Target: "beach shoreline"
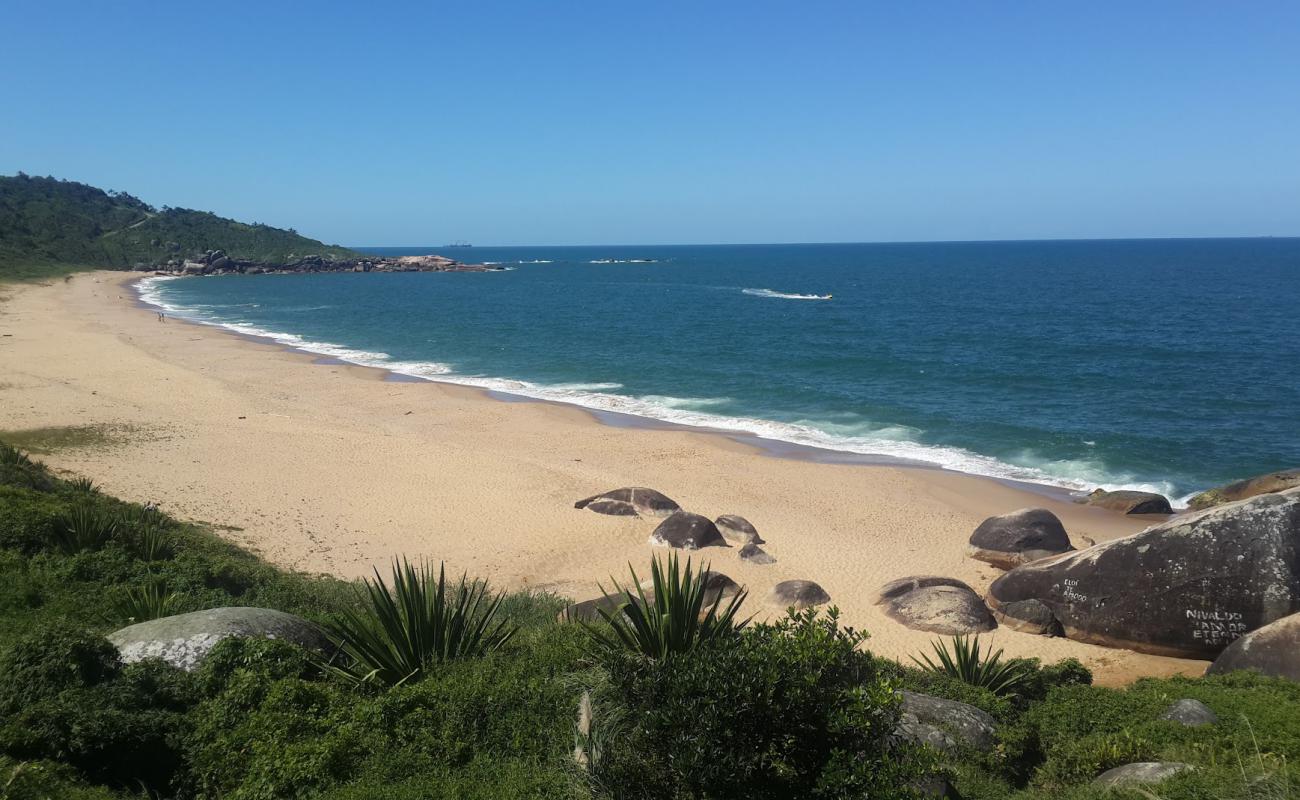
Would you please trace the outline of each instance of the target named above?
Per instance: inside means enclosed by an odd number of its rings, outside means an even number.
[[[848,623],[871,632],[870,649],[902,660],[928,646],[934,635],[902,628],[870,603],[875,590],[890,579],[919,574],[949,575],[984,591],[999,571],[965,556],[966,540],[982,518],[1030,505],[1047,507],[1061,517],[1078,546],[1134,533],[1154,523],[1072,503],[1067,491],[1024,486],[929,466],[859,463],[754,441],[761,438],[663,423],[612,424],[606,413],[554,401],[502,402],[492,390],[432,380],[391,380],[382,368],[324,361],[317,355],[210,325],[170,319],[162,323],[131,289],[139,274],[98,272],[79,275],[63,283],[0,287],[4,299],[0,431],[86,425],[124,432],[107,444],[38,455],[53,467],[89,476],[124,499],[156,501],[179,516],[228,527],[220,533],[285,567],[356,578],[399,554],[438,559],[507,588],[551,589],[580,601],[596,595],[596,584],[643,566],[657,550],[645,542],[656,521],[612,518],[573,509],[575,500],[623,485],[650,485],[707,517],[733,512],[754,521],[778,562],[768,567],[739,562],[734,547],[692,554],[750,588],[750,611],[780,612],[762,602],[767,590],[780,579],[805,578],[822,583]],[[1011,656],[1079,657],[1106,683],[1122,683],[1143,675],[1200,674],[1206,663],[1150,656],[998,629],[991,638]]]

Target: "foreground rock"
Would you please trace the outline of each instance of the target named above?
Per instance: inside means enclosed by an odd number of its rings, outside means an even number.
[[[978,708],[964,703],[902,690],[902,713],[897,732],[900,737],[917,744],[928,745],[944,753],[968,749],[986,753],[992,752],[996,746],[997,727],[994,718]]]
[[[620,516],[655,516],[664,517],[681,510],[679,504],[656,490],[642,487],[623,487],[575,502],[576,509],[585,509],[602,514]]]
[[[601,619],[598,608],[611,613],[626,600],[623,594],[615,592],[601,597],[581,602],[568,606],[559,615],[560,620],[578,620],[589,621]],[[739,593],[741,588],[734,580],[722,573],[710,570],[705,572],[704,609],[706,610],[719,599],[733,596]],[[653,603],[655,599],[652,581],[646,580],[640,585],[648,601]]]
[[[192,671],[216,644],[229,637],[261,638],[285,640],[323,653],[331,651],[331,643],[320,628],[313,623],[296,616],[275,610],[245,607],[225,607],[150,620],[126,627],[109,634],[107,638],[117,647],[125,664],[152,658],[160,658],[173,666]]]
[[[803,580],[789,580],[778,583],[771,591],[768,596],[768,602],[784,608],[793,607],[798,610],[823,604],[830,601],[830,596],[822,587],[813,581]]]
[[[745,518],[735,515],[722,515],[715,520],[715,524],[726,539],[737,544],[753,544],[760,545],[765,543],[758,533],[755,527]]]
[[[1211,489],[1194,496],[1187,502],[1191,509],[1200,510],[1230,502],[1234,502],[1267,493],[1275,493],[1300,486],[1300,469],[1294,469],[1258,476]]]
[[[1213,658],[1239,636],[1300,610],[1300,489],[1293,489],[1165,522],[1134,535],[1015,568],[993,581],[988,599],[993,610],[1015,617],[1019,601],[1037,600],[1047,606],[1070,638],[1101,645],[1179,657]]]
[[[1009,569],[1031,561],[1073,550],[1065,529],[1059,518],[1049,510],[1040,508],[1027,508],[988,518],[977,527],[970,539],[970,556],[1003,569]]]
[[[889,617],[911,629],[949,635],[985,632],[996,628],[997,624],[983,600],[966,584],[958,580],[936,576],[915,576],[894,581],[881,588],[877,601]]]
[[[729,547],[713,522],[706,517],[688,512],[679,511],[669,516],[655,528],[650,537],[650,544],[690,550],[712,546]]]
[[[1167,498],[1159,494],[1147,492],[1125,490],[1108,492],[1098,489],[1088,496],[1086,504],[1126,514],[1172,514],[1173,510]]]
[[[743,546],[738,553],[740,559],[747,562],[762,565],[768,565],[776,563],[776,559],[755,543],[750,543]]]
[[[1110,769],[1103,773],[1093,781],[1096,785],[1107,788],[1117,788],[1156,784],[1164,781],[1182,772],[1193,769],[1191,765],[1179,762],[1138,762]]]
[[[1218,723],[1218,717],[1210,708],[1200,701],[1188,698],[1177,700],[1159,719],[1170,721],[1189,727],[1199,727]]]
[[[1238,670],[1253,670],[1269,676],[1280,677],[1300,682],[1300,614],[1292,614],[1248,633],[1237,639],[1218,656],[1207,672],[1217,674]]]

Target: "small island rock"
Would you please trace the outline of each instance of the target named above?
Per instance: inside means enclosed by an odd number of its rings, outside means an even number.
[[[755,528],[746,518],[728,514],[719,516],[714,522],[725,538],[732,542],[743,545],[752,543],[758,545],[765,543]]]
[[[802,609],[824,604],[830,601],[830,596],[820,585],[812,581],[804,580],[789,580],[778,583],[770,592],[768,598],[769,603],[786,608],[791,607]]]
[[[680,506],[674,501],[656,490],[642,487],[624,487],[590,497],[576,502],[575,508],[588,510],[602,514],[618,516],[668,516],[680,510]]]
[[[285,640],[323,653],[331,650],[331,642],[317,625],[294,615],[275,610],[249,607],[224,607],[155,619],[135,624],[110,633],[107,637],[118,649],[125,664],[152,658],[160,658],[173,666],[188,671],[193,670],[216,644],[229,637],[264,638]]]
[[[653,545],[692,550],[713,546],[725,547],[729,546],[713,522],[701,515],[683,511],[679,511],[665,518],[651,534],[649,541]]]
[[[985,519],[975,530],[970,539],[970,556],[1003,569],[1009,569],[1031,561],[1073,550],[1064,526],[1055,514],[1044,508],[1027,508]]]

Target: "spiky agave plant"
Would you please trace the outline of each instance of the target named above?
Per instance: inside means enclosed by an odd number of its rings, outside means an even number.
[[[445,565],[441,564],[436,579],[428,562],[413,565],[404,558],[393,563],[391,588],[375,569],[375,580],[366,580],[359,592],[360,608],[346,610],[325,626],[340,650],[343,663],[329,665],[332,672],[358,684],[372,682],[393,686],[419,679],[424,672],[440,662],[481,656],[503,647],[518,630],[504,619],[497,619],[503,595],[489,595],[486,582],[468,580],[464,574],[454,586],[446,580]]]
[[[69,486],[76,493],[89,495],[98,494],[99,489],[92,479],[87,477],[78,477],[70,481]]]
[[[707,602],[708,565],[696,575],[688,558],[683,571],[676,554],[670,554],[665,567],[656,556],[651,561],[652,600],[647,595],[631,565],[632,589],[625,588],[612,578],[613,586],[623,600],[613,612],[601,608],[596,609],[607,625],[583,624],[592,639],[603,648],[636,652],[655,660],[690,651],[705,641],[732,636],[747,624],[749,620],[736,620],[739,610],[748,593],[743,589],[724,604],[724,598],[718,593],[711,602]]]
[[[954,635],[950,643],[943,640],[935,640],[931,643],[937,660],[932,660],[929,655],[923,653],[920,658],[912,655],[912,660],[923,669],[946,675],[972,685],[990,690],[996,694],[1010,693],[1027,679],[1027,670],[1020,664],[1001,661],[1003,649],[993,652],[991,647],[984,651],[978,636]]]
[[[139,585],[126,587],[121,592],[112,606],[112,615],[115,621],[125,621],[130,624],[156,619],[177,613],[180,606],[181,596],[177,593],[168,591],[164,583],[160,581],[150,581]]]
[[[24,467],[33,465],[32,461],[28,455],[22,451],[6,443],[0,442],[0,465]]]
[[[98,549],[116,533],[118,523],[116,517],[90,502],[79,502],[55,521],[54,528],[55,543],[64,554],[71,555],[84,551]]]

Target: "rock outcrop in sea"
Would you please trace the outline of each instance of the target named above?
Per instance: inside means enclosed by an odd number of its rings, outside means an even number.
[[[273,263],[231,258],[223,250],[212,250],[191,259],[172,259],[160,265],[138,265],[136,271],[151,271],[159,275],[182,275],[189,276],[243,274],[289,274],[335,272],[482,272],[503,271],[503,267],[487,264],[468,264],[443,256],[434,254],[396,257],[365,257],[339,260],[319,255],[307,255],[282,263]]]
[[[1188,502],[1189,509],[1200,510],[1230,502],[1234,502],[1267,493],[1273,493],[1300,486],[1300,469],[1292,469],[1265,474],[1210,489],[1193,496]]]
[[[1300,491],[1299,487],[1171,520],[1134,535],[1018,567],[997,578],[990,587],[988,601],[993,610],[1014,618],[1023,601],[1037,600],[1048,607],[1068,637],[1087,642],[1162,655],[1212,659],[1239,637],[1300,610]]]
[[[1173,510],[1167,498],[1159,494],[1148,492],[1129,490],[1107,491],[1099,489],[1089,495],[1085,500],[1086,504],[1111,510],[1126,514],[1172,514]]]

